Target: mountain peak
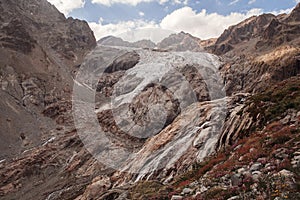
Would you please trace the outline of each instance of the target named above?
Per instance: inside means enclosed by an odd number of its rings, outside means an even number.
[[[297,22],[300,23],[300,3],[297,4],[297,5],[288,16],[287,19],[287,21],[293,22]]]
[[[101,45],[110,46],[122,46],[126,47],[143,48],[153,48],[157,45],[155,43],[150,40],[147,40],[145,39],[134,42],[130,42],[126,41],[119,37],[111,36],[107,36],[105,37],[100,39],[97,43]]]
[[[146,40],[146,39],[135,42],[131,42],[125,41],[121,38],[113,36],[108,36],[103,38],[98,41],[98,44],[112,46],[123,46],[127,47],[146,48],[156,48],[164,50],[173,51],[203,51],[202,42],[201,44],[201,39],[195,37],[188,33],[181,31],[182,32],[172,34],[164,39],[156,45],[155,43],[150,40]]]
[[[188,51],[186,50],[193,51],[203,51],[203,47],[201,45],[201,39],[198,38],[191,35],[191,34],[181,31],[181,32],[176,34],[172,34],[168,37],[164,39],[157,45],[158,47],[158,48],[176,51]]]
[[[230,27],[219,37],[214,45],[210,47],[214,53],[219,54],[224,54],[236,48],[238,49],[246,43],[250,44],[243,49],[248,49],[251,51],[256,51],[256,50],[269,48],[271,46],[279,46],[285,43],[288,43],[293,40],[299,38],[300,31],[298,23],[300,23],[300,4],[298,4],[296,8],[288,15],[280,15],[276,16],[272,14],[264,14],[257,16],[253,16],[243,21],[236,25]],[[289,37],[286,36],[286,31],[289,31]]]

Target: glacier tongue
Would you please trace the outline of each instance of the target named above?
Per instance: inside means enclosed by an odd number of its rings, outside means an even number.
[[[113,94],[115,95],[113,99],[117,106],[126,103],[130,103],[134,97],[142,91],[149,83],[154,83],[167,84],[161,80],[165,77],[165,76],[169,74],[180,73],[179,69],[187,65],[192,66],[196,66],[197,70],[204,78],[209,90],[212,99],[216,99],[216,97],[221,98],[225,96],[225,94],[221,80],[218,74],[218,70],[221,64],[220,59],[216,56],[208,53],[198,52],[162,52],[152,51],[140,49],[141,50],[135,49],[135,50],[140,56],[140,60],[138,64],[134,67],[126,71],[125,75],[115,86],[116,90],[123,95]],[[143,80],[138,84],[134,90],[128,93],[124,94],[122,88],[126,85],[132,80],[132,75]],[[184,77],[181,75],[182,80],[182,84],[187,83]],[[176,93],[176,90],[180,88],[177,84],[177,87],[172,92]],[[166,86],[170,89],[171,84]]]
[[[105,119],[107,110],[112,110],[112,119],[115,123],[104,129],[98,125],[91,129],[91,125],[94,121],[87,118],[95,116],[95,107],[88,101],[87,105],[82,104],[82,100],[90,95],[85,95],[80,98],[80,105],[77,113],[83,116],[79,119],[81,131],[85,123],[90,124],[87,131],[82,131],[79,135],[88,149],[100,162],[118,170],[139,174],[137,180],[144,178],[159,170],[172,168],[176,165],[183,165],[196,160],[201,160],[215,151],[215,146],[218,140],[220,132],[226,116],[226,101],[223,82],[218,73],[221,63],[218,57],[211,54],[199,52],[163,52],[141,49],[106,47],[99,46],[90,56],[90,60],[86,60],[84,68],[90,70],[81,72],[82,76],[75,79],[79,87],[95,88],[99,76],[109,76],[103,73],[106,67],[116,58],[127,52],[133,51],[138,54],[140,58],[137,64],[124,72],[123,76],[112,86],[113,92],[110,98],[110,105],[106,102],[99,102],[99,108],[96,112],[97,116]],[[131,136],[135,138],[147,139],[141,147],[137,149],[126,148],[127,143],[133,143],[129,140]],[[120,136],[122,141],[127,137],[127,142],[113,142]],[[94,114],[82,114],[93,110]],[[96,95],[90,94],[91,98]],[[83,107],[88,105],[89,109]]]

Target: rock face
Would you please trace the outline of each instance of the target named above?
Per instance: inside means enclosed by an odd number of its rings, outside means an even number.
[[[299,38],[300,34],[299,26],[300,22],[297,17],[299,14],[299,5],[288,15],[283,15],[275,16],[271,14],[264,14],[256,17],[252,17],[228,29],[219,37],[214,45],[206,48],[208,50],[223,57],[225,62],[221,70],[226,84],[226,90],[228,95],[240,92],[248,92],[253,93],[264,91],[268,86],[279,82],[300,73],[300,65],[298,56],[300,52],[299,46],[300,42]]]
[[[95,46],[95,39],[92,32],[89,28],[86,22],[70,18],[66,19],[57,9],[46,1],[35,1],[37,0],[25,1],[20,0],[18,1],[5,1],[1,2],[1,8],[3,15],[1,18],[4,32],[8,37],[12,37],[16,39],[28,41],[32,45],[34,40],[42,46],[46,45],[60,54],[69,59],[76,59],[75,56],[83,55],[86,50],[89,50]],[[18,32],[12,31],[16,28]],[[9,31],[15,32],[12,35]],[[32,38],[28,38],[29,34]]]
[[[80,63],[87,52],[95,47],[96,43],[92,32],[86,22],[70,18],[66,19],[57,9],[45,0],[39,1],[35,0],[25,1],[20,0],[16,1],[9,0],[0,1],[0,9],[2,14],[0,18],[0,23],[1,29],[0,34],[1,38],[0,43],[0,66],[1,104],[1,126],[0,159],[7,156],[14,154],[40,143],[44,132],[55,127],[56,121],[45,118],[42,112],[46,109],[47,116],[58,119],[60,114],[64,112],[63,104],[70,103],[70,93],[72,85],[72,80],[73,72]],[[54,105],[61,101],[61,111]],[[58,121],[63,121],[62,116]],[[51,115],[49,112],[52,105]]]
[[[217,40],[214,47],[214,53],[219,54],[223,54],[233,49],[235,45],[236,45],[245,41],[249,41],[250,39],[259,37],[262,33],[268,26],[272,20],[276,18],[274,15],[270,14],[263,14],[263,15],[256,17],[255,16],[248,19],[236,25],[229,27],[230,28],[224,31],[224,32]]]
[[[121,56],[115,60],[114,61],[104,72],[107,73],[113,73],[119,71],[125,71],[133,67],[138,63],[140,58],[138,54],[134,52],[130,52]]]

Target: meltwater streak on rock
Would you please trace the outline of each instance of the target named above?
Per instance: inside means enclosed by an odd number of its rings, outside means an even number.
[[[139,54],[141,59],[137,65],[127,71],[116,87],[111,106],[107,106],[107,102],[102,104],[97,112],[100,112],[102,106],[112,109],[114,112],[119,114],[118,110],[124,105],[128,104],[149,84],[154,82],[164,86],[180,101],[181,113],[170,125],[164,128],[161,123],[153,123],[154,131],[149,139],[145,143],[140,150],[136,151],[122,146],[118,146],[107,137],[109,133],[103,131],[99,125],[97,119],[95,112],[95,89],[98,81],[105,69],[110,64],[118,57],[133,49],[129,48],[109,47],[100,46],[88,56],[86,61],[82,65],[75,82],[74,88],[73,105],[74,117],[79,134],[87,149],[102,163],[117,170],[140,174],[136,180],[143,178],[147,174],[151,176],[152,172],[165,168],[170,168],[182,157],[189,153],[200,160],[213,152],[223,123],[225,118],[226,109],[225,94],[223,91],[222,79],[217,75],[217,71],[220,64],[218,57],[207,53],[181,52],[154,52],[150,50],[135,49],[133,50]],[[177,76],[181,69],[186,66],[192,66],[196,68],[203,78],[209,91],[210,97],[213,101],[198,103],[192,89],[182,74],[178,82],[172,82],[168,81],[168,77]],[[132,90],[127,91],[121,88],[129,84],[132,76],[136,76],[140,79]],[[122,122],[123,119],[114,116],[116,121]],[[122,126],[118,128],[128,130],[133,130]],[[151,127],[147,127],[143,131],[151,130]],[[129,132],[128,135],[140,136]],[[191,147],[195,151],[188,151]],[[156,119],[152,115],[151,120]],[[159,122],[163,119],[158,117]],[[161,108],[159,106],[153,110]],[[129,124],[133,121],[129,119]]]
[[[151,173],[161,168],[169,169],[175,167],[174,164],[183,156],[191,156],[195,162],[195,160],[200,161],[215,151],[215,147],[219,137],[220,131],[225,120],[226,114],[226,98],[211,101],[195,103],[186,108],[186,110],[175,119],[176,120],[157,135],[148,140],[143,147],[125,167],[124,171],[135,171],[139,174],[136,180],[144,179],[147,175],[147,179],[152,177]]]

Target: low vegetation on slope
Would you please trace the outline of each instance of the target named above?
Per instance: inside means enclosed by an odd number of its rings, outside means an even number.
[[[284,81],[265,92],[261,94],[256,95],[252,97],[250,103],[252,103],[250,106],[250,111],[255,120],[255,118],[259,117],[263,119],[260,125],[265,125],[267,122],[274,121],[279,118],[283,117],[289,113],[286,113],[293,109],[296,110],[300,110],[300,86],[299,77],[295,78],[292,78],[286,81]]]

